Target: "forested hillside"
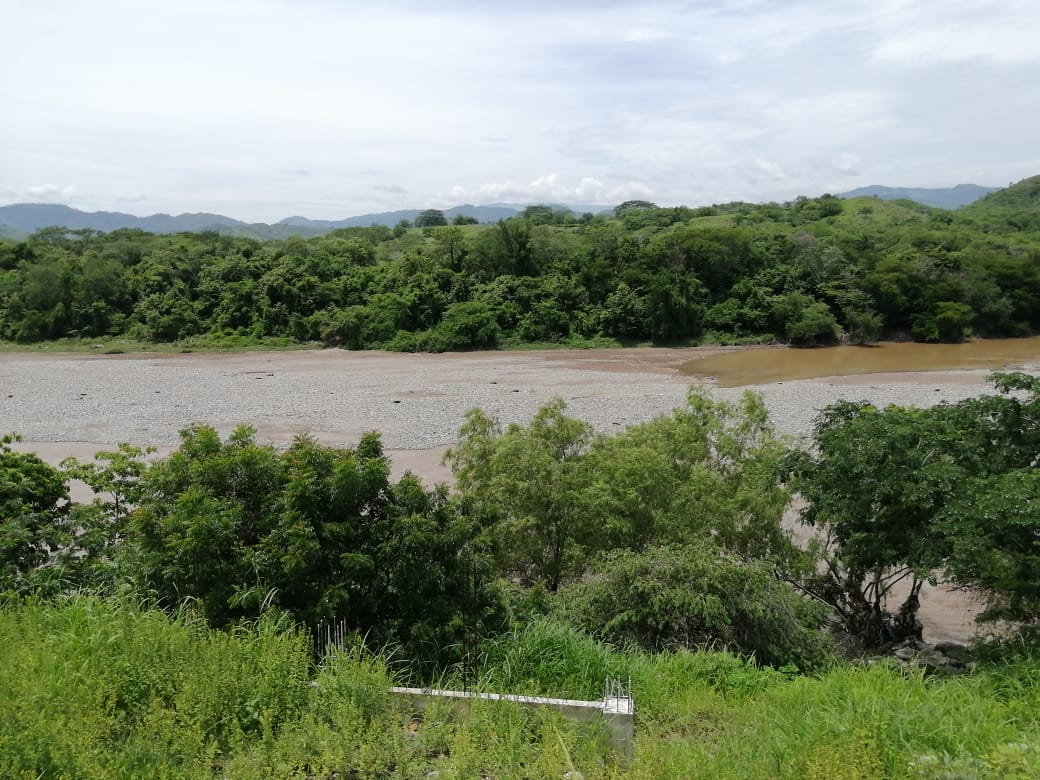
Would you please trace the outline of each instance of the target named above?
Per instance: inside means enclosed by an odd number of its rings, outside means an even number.
[[[211,233],[158,235],[129,230],[102,233],[48,228],[21,242],[0,242],[0,339],[24,343],[72,337],[99,339],[116,335],[160,343],[207,336],[253,342],[269,337],[355,348],[430,351],[493,347],[497,344],[608,339],[629,342],[780,340],[798,344],[831,343],[843,337],[859,343],[897,335],[924,341],[957,341],[969,336],[1023,336],[1040,328],[1040,180],[1037,176],[952,213],[909,202],[826,196],[779,205],[731,204],[700,208],[659,208],[642,201],[618,206],[613,217],[572,214],[537,205],[494,225],[449,224],[438,211],[423,212],[416,226],[343,228],[319,238],[260,241]]]

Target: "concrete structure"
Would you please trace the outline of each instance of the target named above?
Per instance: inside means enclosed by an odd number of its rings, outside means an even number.
[[[459,712],[468,712],[470,703],[474,700],[508,702],[526,706],[551,707],[561,712],[565,718],[576,721],[588,721],[602,719],[616,747],[626,756],[630,756],[633,744],[635,707],[631,694],[631,683],[626,687],[618,681],[607,681],[604,698],[599,701],[588,701],[517,695],[433,689],[393,687],[389,693],[410,697],[412,705],[417,711],[422,711],[434,700],[451,700]]]

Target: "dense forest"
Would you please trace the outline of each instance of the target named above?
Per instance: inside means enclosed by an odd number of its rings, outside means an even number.
[[[736,203],[700,208],[660,208],[642,200],[620,204],[611,218],[534,206],[494,225],[474,225],[430,209],[393,228],[378,226],[337,229],[322,237],[264,241],[205,233],[154,235],[128,229],[109,233],[48,227],[22,242],[0,242],[0,340],[22,343],[68,338],[101,340],[118,336],[148,342],[316,342],[348,348],[440,351],[525,343],[676,343],[780,340],[795,344],[866,343],[887,336],[939,341],[1032,334],[1040,328],[1040,177],[1033,177],[952,212],[903,201],[835,197],[801,198],[785,205]]]
[[[56,468],[0,439],[0,635],[7,656],[0,674],[0,770],[7,776],[332,777],[556,777],[581,770],[603,777],[1035,777],[1040,770],[1040,683],[1036,648],[1040,603],[1037,453],[1040,449],[1040,379],[1023,374],[995,375],[996,393],[924,410],[842,402],[823,411],[808,450],[774,433],[760,397],[749,391],[739,403],[719,402],[695,388],[674,412],[610,435],[594,432],[555,399],[525,424],[504,427],[477,408],[469,413],[448,458],[456,486],[430,488],[409,474],[394,482],[377,434],[366,435],[353,449],[328,448],[303,435],[284,450],[258,443],[247,426],[224,439],[204,424],[186,428],[178,451],[156,462],[129,445]],[[386,692],[392,680],[596,699],[606,676],[631,676],[640,714],[635,755],[615,756],[601,735],[543,715],[477,706],[469,719],[442,711],[417,724],[406,704],[392,704]],[[987,606],[980,619],[1003,622],[1004,640],[902,666],[884,653],[919,649],[918,594],[929,578],[973,590]],[[795,497],[817,541],[797,546],[780,521]],[[350,638],[330,655],[310,641],[330,624]],[[69,502],[68,480],[83,480],[98,496],[89,503]],[[886,597],[906,582],[900,604]]]

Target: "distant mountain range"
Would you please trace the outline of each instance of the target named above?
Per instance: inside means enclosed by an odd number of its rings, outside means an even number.
[[[65,205],[20,203],[0,207],[0,238],[21,239],[42,228],[60,226],[73,230],[90,229],[106,232],[121,229],[137,229],[154,233],[167,233],[213,231],[224,234],[262,239],[274,239],[292,236],[313,237],[339,228],[377,225],[394,226],[402,220],[413,221],[423,210],[412,209],[366,214],[338,220],[315,220],[300,216],[289,217],[274,224],[250,223],[213,213],[157,214],[143,217],[117,212],[85,212]],[[907,199],[938,208],[953,209],[970,204],[999,189],[971,184],[960,184],[950,188],[898,188],[873,185],[841,193],[842,198],[873,196],[884,200]],[[459,215],[473,218],[482,223],[491,223],[514,216],[531,204],[498,203],[479,206],[466,204],[443,210],[448,221]],[[602,205],[578,205],[548,204],[557,209],[568,209],[576,213],[600,213],[608,208]]]
[[[339,228],[377,225],[394,226],[402,220],[413,221],[423,210],[413,209],[367,214],[339,220],[314,220],[299,216],[288,217],[274,224],[250,223],[213,213],[157,214],[143,217],[117,212],[85,212],[65,205],[20,203],[0,207],[0,238],[22,238],[42,228],[60,226],[73,230],[88,229],[109,232],[120,229],[138,229],[153,233],[170,233],[212,231],[224,234],[262,239],[283,238],[290,236],[313,237]],[[479,206],[466,204],[442,210],[448,221],[459,215],[473,218],[482,223],[492,223],[515,216],[529,204],[495,204]],[[597,213],[607,208],[602,205],[567,206],[560,204],[551,204],[556,209],[568,209],[579,214],[587,212]]]
[[[945,209],[955,209],[970,204],[999,189],[995,187],[987,187],[974,184],[959,184],[949,188],[905,188],[874,185],[859,188],[840,194],[841,198],[868,197],[876,197],[882,200],[892,200],[905,199],[933,207]]]
[[[362,215],[339,220],[314,220],[298,216],[289,217],[278,222],[277,225],[314,228],[324,231],[347,227],[363,227],[375,224],[393,226],[402,220],[413,221],[424,210],[420,209],[402,210]],[[466,204],[443,210],[445,217],[450,221],[458,215],[474,218],[483,223],[494,222],[512,217],[519,213],[526,206],[500,204],[484,206],[475,206]]]

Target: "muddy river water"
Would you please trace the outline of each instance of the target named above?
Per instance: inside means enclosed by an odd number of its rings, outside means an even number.
[[[823,377],[889,373],[945,371],[959,369],[999,369],[1037,362],[1040,358],[1040,336],[1031,338],[979,340],[956,344],[884,343],[868,346],[844,346],[809,349],[794,349],[787,347],[754,348],[713,355],[683,363],[679,370],[686,375],[701,378],[713,378],[719,386],[730,387],[766,384],[772,382]]]

